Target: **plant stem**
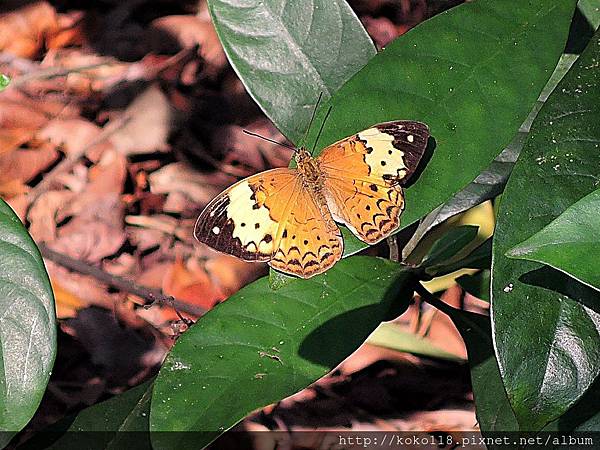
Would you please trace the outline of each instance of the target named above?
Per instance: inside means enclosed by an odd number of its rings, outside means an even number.
[[[90,276],[105,284],[121,291],[130,293],[142,298],[146,301],[146,307],[155,303],[167,305],[172,307],[176,310],[197,316],[204,314],[206,310],[198,306],[189,304],[173,297],[164,295],[159,289],[155,289],[139,285],[134,282],[118,276],[110,274],[99,268],[82,261],[74,259],[51,249],[44,243],[40,243],[38,246],[43,256],[66,268],[79,273]]]
[[[414,286],[414,290],[420,295],[422,299],[431,305],[443,312],[448,314],[452,314],[457,309],[447,304],[432,294],[418,281],[416,281]]]

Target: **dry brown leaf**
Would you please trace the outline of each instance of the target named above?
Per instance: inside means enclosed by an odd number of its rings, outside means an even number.
[[[379,49],[383,48],[398,36],[398,30],[391,20],[385,17],[378,17],[376,18],[367,16],[362,18],[362,21],[367,31]]]
[[[17,148],[32,139],[38,129],[48,122],[48,117],[43,113],[30,105],[24,104],[17,99],[10,98],[5,92],[0,95],[0,156]]]
[[[173,15],[158,18],[151,23],[149,34],[149,38],[153,48],[162,51],[178,51],[168,46],[168,39],[165,39],[165,34],[176,39],[178,44],[183,48],[191,48],[197,45],[201,48],[199,50],[200,56],[207,62],[209,75],[213,76],[219,73],[225,66],[227,59],[211,21],[198,16],[188,15]]]
[[[73,197],[75,193],[65,190],[58,191],[48,191],[41,194],[29,210],[27,217],[30,223],[29,232],[36,242],[52,242],[56,237],[56,225],[65,217],[60,217],[59,212]]]
[[[47,143],[43,143],[36,148],[24,149],[20,149],[0,155],[0,186],[15,186],[15,181],[23,185],[34,178],[56,161],[59,155],[54,146]],[[9,192],[2,192],[2,194],[8,197]]]
[[[130,77],[130,72],[133,65],[121,62],[113,58],[83,51],[79,48],[70,48],[50,51],[45,55],[38,71],[27,75],[34,79],[27,82],[27,87],[34,87],[41,90],[47,90],[59,87],[63,92],[83,96],[90,96],[95,93],[107,91]],[[61,71],[61,77],[43,77],[44,71]]]
[[[54,295],[56,308],[56,314],[58,319],[71,318],[76,316],[78,310],[88,306],[88,303],[84,301],[76,294],[62,287],[60,282],[52,280],[52,287]]]
[[[35,58],[44,46],[46,37],[51,34],[55,33],[58,28],[57,16],[53,7],[48,3],[44,1],[38,1],[0,14],[0,51],[10,53],[25,58]]]
[[[139,268],[139,262],[136,257],[129,253],[122,253],[116,258],[108,260],[104,260],[102,266],[105,271],[114,275],[121,277],[126,277],[131,275],[136,274]]]
[[[91,145],[101,132],[103,130],[93,123],[82,118],[73,118],[69,119],[56,119],[51,121],[36,133],[36,138],[46,140],[60,147],[67,155],[79,155]],[[95,162],[99,154],[114,147],[109,141],[104,140],[88,150],[87,155],[89,159]]]
[[[226,297],[223,293],[217,286],[215,286],[204,268],[198,265],[196,259],[190,258],[185,263],[179,259],[169,268],[163,280],[163,292],[167,295],[172,295],[180,300],[208,309]]]
[[[162,245],[170,241],[170,238],[160,230],[154,229],[143,228],[132,226],[134,227],[126,227],[126,232],[129,242],[136,247],[137,251],[144,252]]]
[[[232,183],[236,179],[219,172],[210,174],[203,174],[193,169],[189,164],[182,162],[177,162],[165,166],[149,175],[148,179],[150,186],[151,192],[158,194],[167,194],[173,192],[183,193],[187,197],[196,204],[205,205],[221,191],[226,186]]]
[[[109,294],[105,287],[92,277],[72,272],[46,259],[45,261],[53,287],[59,287],[61,292],[59,297],[55,293],[57,308],[64,308],[64,313],[68,315],[69,313],[91,305],[99,306],[105,308],[112,308],[116,298],[113,294]]]
[[[242,127],[235,125],[229,125],[218,128],[212,136],[211,140],[213,148],[218,149],[224,152],[224,163],[235,167],[244,168],[248,171],[243,176],[274,167],[284,167],[288,165],[292,155],[292,150],[263,140],[259,138],[245,134]],[[261,120],[247,126],[247,129],[262,136],[281,142],[285,142],[283,136],[268,122]]]
[[[205,264],[206,269],[221,288],[227,297],[232,295],[244,286],[258,277],[265,270],[264,266],[259,264],[246,262],[232,256],[219,254],[214,257],[208,259]]]
[[[120,194],[123,190],[123,186],[127,173],[126,165],[127,163],[125,156],[113,149],[104,152],[99,162],[90,169],[88,175],[89,179],[89,183],[85,191],[92,194],[106,194],[111,193]]]
[[[59,229],[58,236],[55,242],[50,245],[55,251],[62,253],[75,259],[93,263],[98,262],[104,258],[113,255],[121,248],[125,241],[125,235],[122,230],[104,222],[82,220],[81,218],[76,218]]]
[[[57,239],[50,245],[54,250],[67,255],[74,259],[92,262],[98,262],[103,258],[114,254],[122,247],[126,238],[123,228],[123,205],[118,194],[114,193],[101,194],[88,192],[76,196],[69,204],[65,206],[62,213],[73,218],[68,223],[57,230]]]
[[[167,141],[173,121],[173,112],[167,97],[158,87],[153,85],[140,94],[124,111],[120,120],[125,120],[124,125],[120,127],[111,135],[110,139],[119,151],[126,155],[158,152],[168,150]]]

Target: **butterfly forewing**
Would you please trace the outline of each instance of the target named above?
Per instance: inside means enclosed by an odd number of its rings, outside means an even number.
[[[281,168],[267,171],[249,177],[231,186],[216,197],[203,211],[196,222],[194,234],[197,239],[219,251],[224,252],[248,261],[270,261],[275,248],[279,223],[274,215],[281,214],[280,209],[284,209],[291,195],[297,187],[299,181],[295,170]],[[275,205],[277,210],[271,211],[265,202],[269,197],[269,205]]]
[[[226,190],[210,203],[200,215],[197,221],[194,232],[197,239],[219,251],[227,253],[248,261],[264,261],[281,271],[305,278],[327,270],[341,257],[343,245],[341,234],[326,206],[302,184],[296,169],[273,169],[244,179]]]
[[[404,198],[401,186],[405,184],[414,173],[425,151],[429,135],[428,127],[420,122],[404,121],[397,121],[375,125],[346,139],[340,141],[324,149],[318,159],[324,178],[324,188],[328,206],[336,220],[345,224],[358,238],[371,245],[392,234],[400,225],[399,216],[404,208]]]

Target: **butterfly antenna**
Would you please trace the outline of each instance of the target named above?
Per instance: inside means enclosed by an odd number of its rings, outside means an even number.
[[[316,115],[316,112],[320,103],[322,99],[323,94],[322,90],[319,95],[316,103],[313,109],[310,121],[305,131],[303,138],[300,145],[305,146],[306,144],[306,140],[308,136],[309,131]]]
[[[277,141],[263,136],[262,135],[243,129],[245,130],[242,130],[245,134],[259,138],[264,140],[284,147],[290,149],[296,152],[296,148],[290,145],[283,143]]]
[[[328,109],[326,114],[321,124],[321,126],[314,142],[311,154],[313,154],[317,143],[324,128],[324,126],[329,116],[332,109],[331,105]]]

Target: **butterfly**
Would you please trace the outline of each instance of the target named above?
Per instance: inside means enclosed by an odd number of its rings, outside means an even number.
[[[200,241],[219,251],[233,255],[247,261],[266,262],[276,270],[303,278],[309,278],[328,270],[343,256],[343,241],[337,222],[343,224],[359,239],[368,244],[376,244],[399,228],[399,218],[405,206],[403,188],[414,173],[426,149],[430,134],[427,124],[414,121],[394,121],[376,125],[328,146],[315,158],[303,147],[295,149],[296,168],[278,168],[265,171],[241,180],[224,191],[208,204],[199,216],[194,229],[194,236]]]

